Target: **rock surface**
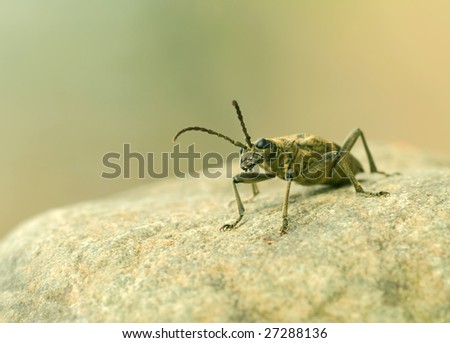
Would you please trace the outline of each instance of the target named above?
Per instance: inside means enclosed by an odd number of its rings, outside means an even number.
[[[366,190],[391,192],[391,196],[384,198],[368,198],[356,196],[351,185],[335,189],[320,186],[304,187],[293,185],[291,192],[289,233],[281,237],[276,233],[280,223],[284,181],[271,181],[260,185],[261,194],[246,204],[246,215],[238,230],[222,233],[217,228],[237,216],[230,181],[226,179],[162,180],[111,198],[83,203],[49,211],[21,225],[0,244],[0,321],[15,322],[325,322],[450,322],[450,233],[449,202],[450,166],[447,160],[403,147],[375,146],[373,152],[380,169],[402,173],[388,178],[380,175],[358,174]],[[243,198],[251,196],[250,187],[241,186]],[[365,167],[368,163],[360,150],[357,154]]]

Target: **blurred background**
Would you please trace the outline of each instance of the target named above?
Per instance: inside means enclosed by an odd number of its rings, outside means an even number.
[[[450,111],[450,1],[390,0],[369,1],[351,0],[334,1],[194,0],[95,0],[73,1],[49,0],[0,0],[0,237],[23,220],[47,209],[106,195],[158,180],[138,178],[135,171],[130,179],[101,179],[101,171],[111,171],[102,165],[102,156],[108,152],[123,152],[123,143],[129,143],[133,151],[142,153],[172,151],[172,137],[181,127],[199,125],[218,130],[239,140],[244,140],[231,103],[232,98],[239,100],[252,138],[273,137],[299,132],[310,132],[342,143],[353,127],[362,127],[369,141],[397,142],[448,155]],[[220,153],[234,151],[235,147],[219,139],[198,133],[189,133],[179,139],[184,150],[194,140],[199,151],[215,149]]]

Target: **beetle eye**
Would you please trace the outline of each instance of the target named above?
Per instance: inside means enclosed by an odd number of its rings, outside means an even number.
[[[240,150],[240,154],[242,154],[244,150],[241,146]]]
[[[264,138],[260,138],[255,144],[258,149],[267,149],[271,147],[272,145],[272,143]]]

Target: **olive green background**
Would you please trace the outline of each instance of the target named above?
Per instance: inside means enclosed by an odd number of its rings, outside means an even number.
[[[172,137],[177,130],[190,125],[203,125],[242,140],[242,133],[230,103],[233,98],[239,100],[252,138],[280,136],[298,132],[309,132],[341,142],[354,127],[361,127],[370,142],[383,141],[413,146],[448,155],[449,143],[450,37],[450,1],[383,0],[379,1],[260,1],[227,1],[85,0],[81,1],[41,0],[0,0],[0,236],[22,220],[50,208],[105,195],[157,180],[139,179],[135,171],[130,179],[104,180],[101,176],[102,171],[108,171],[102,164],[102,156],[109,151],[121,152],[125,143],[130,143],[132,150],[142,153],[172,151]],[[195,140],[198,151],[233,152],[235,148],[224,141],[198,133],[188,133],[180,139],[183,148]]]

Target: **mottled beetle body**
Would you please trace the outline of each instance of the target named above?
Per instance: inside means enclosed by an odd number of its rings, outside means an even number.
[[[286,180],[290,178],[297,183],[305,186],[322,184],[331,185],[338,185],[350,182],[350,180],[338,164],[337,152],[342,149],[338,144],[314,135],[308,134],[297,134],[289,136],[257,140],[251,148],[245,149],[241,149],[241,156],[240,167],[245,171],[252,170],[256,165],[279,178]],[[363,171],[361,164],[353,155],[348,154],[346,161],[352,172],[356,174]],[[329,159],[327,164],[323,159],[324,156]]]
[[[357,193],[367,196],[387,196],[388,192],[371,192],[365,191],[354,175],[363,171],[361,164],[354,156],[349,153],[358,138],[361,137],[369,162],[371,173],[388,174],[378,171],[365,139],[363,132],[359,129],[355,129],[347,138],[342,146],[314,135],[306,134],[297,134],[289,136],[268,139],[262,138],[253,143],[247,131],[238,103],[233,101],[246,141],[246,145],[218,132],[201,127],[188,127],[178,132],[174,138],[174,142],[181,133],[189,131],[201,131],[224,139],[236,146],[240,147],[240,166],[243,171],[233,177],[232,184],[238,209],[239,216],[233,223],[222,225],[221,230],[228,230],[236,227],[243,217],[245,210],[236,185],[240,183],[247,183],[252,185],[253,193],[255,197],[259,192],[256,184],[277,177],[287,181],[287,186],[283,203],[282,218],[282,224],[279,230],[280,234],[286,233],[288,226],[288,207],[290,188],[292,182],[304,185],[338,185],[348,182],[352,183]],[[252,171],[257,166],[266,172]]]

